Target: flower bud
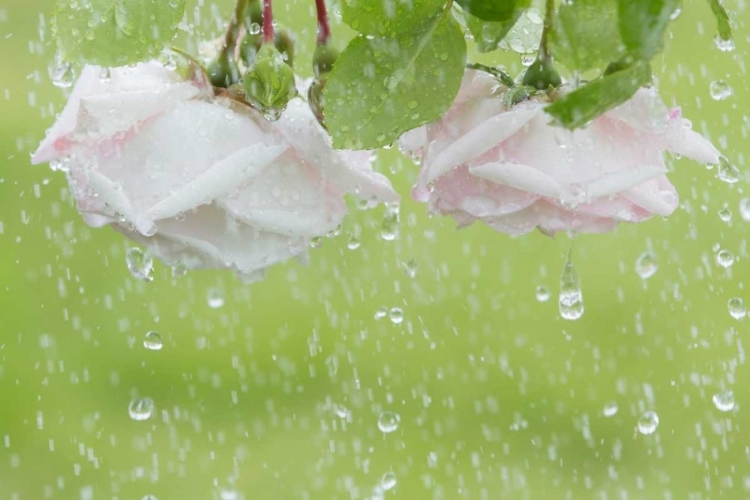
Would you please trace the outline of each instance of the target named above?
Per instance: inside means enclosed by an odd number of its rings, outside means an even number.
[[[325,43],[317,45],[313,57],[313,68],[316,78],[326,75],[330,72],[339,54],[339,51],[329,43]]]
[[[294,41],[287,31],[280,29],[276,29],[274,34],[275,36],[274,44],[276,48],[281,54],[284,60],[290,67],[293,66],[294,54]]]
[[[249,31],[243,38],[240,44],[240,56],[247,68],[252,66],[262,45],[262,36],[260,33],[252,34]]]
[[[308,104],[320,125],[325,128],[323,111],[324,101],[323,89],[325,84],[326,78],[324,76],[319,78],[315,78],[308,88],[307,98],[308,96]]]
[[[562,81],[560,76],[554,68],[551,62],[540,59],[536,59],[528,68],[523,78],[522,83],[540,90],[547,90],[551,87],[557,87],[561,85]]]
[[[285,108],[288,102],[297,95],[293,70],[284,61],[282,56],[272,44],[263,44],[253,65],[245,75],[243,82],[248,101],[257,109],[263,113],[270,120],[274,121]]]
[[[214,61],[209,64],[207,68],[207,73],[213,86],[217,87],[226,88],[240,80],[240,71],[235,61],[229,57],[226,51],[222,50]]]

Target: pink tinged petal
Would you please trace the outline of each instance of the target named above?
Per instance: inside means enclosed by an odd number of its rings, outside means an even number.
[[[332,161],[329,168],[322,171],[323,178],[336,185],[345,192],[353,194],[364,200],[383,202],[395,202],[400,200],[400,196],[396,193],[387,177],[373,170],[370,161],[371,151],[352,151],[344,150],[338,152],[337,160]]]
[[[257,177],[263,170],[280,156],[286,149],[281,146],[268,146],[258,143],[233,153],[207,169],[185,184],[178,190],[166,198],[160,201],[146,211],[144,219],[152,221],[172,217],[201,205],[209,203],[215,199],[224,196],[243,182]]]
[[[615,120],[623,122],[632,128],[638,130],[645,132],[659,132],[665,129],[670,112],[664,104],[656,91],[652,88],[640,88],[632,98],[619,106],[607,112],[604,116]]]
[[[98,198],[113,210],[124,217],[137,227],[141,232],[145,233],[149,231],[153,232],[152,223],[139,224],[139,217],[137,212],[133,208],[129,198],[123,191],[122,185],[116,183],[106,176],[95,170],[84,170],[88,186],[92,191],[98,195]]]
[[[711,164],[718,164],[720,160],[721,154],[711,143],[700,134],[680,124],[679,126],[675,126],[666,136],[666,148],[673,153],[682,155],[702,163]]]
[[[323,235],[335,228],[345,216],[347,209],[340,192],[336,189],[324,182],[318,170],[299,161],[293,151],[288,151],[237,193],[219,200],[219,204],[238,219],[249,225],[283,234],[310,237]]]
[[[679,199],[674,188],[665,176],[658,179],[639,185],[624,192],[623,195],[632,202],[642,208],[656,215],[665,217],[670,215],[675,211],[679,204]]]
[[[643,165],[644,166],[628,169],[606,174],[599,178],[586,184],[585,188],[587,197],[592,199],[610,195],[627,190],[666,173],[666,168],[662,166]]]
[[[536,103],[516,105],[512,110],[495,116],[484,121],[450,144],[438,155],[426,164],[420,175],[420,183],[428,184],[454,167],[467,162],[479,156],[500,144],[517,132],[540,112],[541,106]]]
[[[472,174],[480,178],[488,180],[520,190],[538,195],[555,198],[561,197],[561,187],[559,183],[552,178],[536,169],[526,165],[514,163],[488,163],[486,164],[468,168]]]

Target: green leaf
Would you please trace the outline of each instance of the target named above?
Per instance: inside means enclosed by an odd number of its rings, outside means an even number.
[[[619,29],[622,40],[632,56],[642,60],[647,61],[662,50],[664,34],[671,17],[679,6],[681,0],[618,0]]]
[[[464,11],[482,20],[502,23],[507,22],[512,19],[518,9],[522,9],[524,5],[528,6],[529,2],[526,0],[455,0],[461,6]]]
[[[577,0],[573,2],[561,5],[558,11],[554,28],[550,34],[549,42],[555,59],[571,70],[583,71],[604,66],[611,61],[618,59],[625,54],[625,47],[619,34],[618,19],[618,0]]]
[[[184,12],[185,0],[58,0],[53,19],[53,32],[57,39],[58,46],[65,60],[81,59],[87,63],[105,66],[120,66],[139,62],[156,56],[172,39]]]
[[[637,61],[629,67],[609,74],[587,84],[562,97],[544,109],[559,123],[566,128],[571,129],[582,127],[590,121],[616,106],[625,102],[632,97],[639,88],[650,80],[651,73],[649,64],[642,61]]]
[[[413,35],[403,35],[396,38],[370,38],[362,36],[355,38],[339,56],[328,78],[323,92],[325,100],[323,111],[327,128],[333,139],[334,148],[373,149],[392,143],[404,132],[440,118],[450,106],[459,89],[463,75],[466,56],[466,44],[461,28],[452,16],[445,16],[424,33]]]
[[[472,15],[465,11],[464,16],[466,23],[474,38],[479,52],[484,53],[492,51],[497,49],[500,42],[508,33],[518,20],[525,10],[529,7],[531,0],[521,0],[516,2],[515,9],[510,17],[504,20],[496,22],[490,21],[485,21]]]
[[[708,0],[713,13],[717,20],[719,35],[720,39],[727,41],[732,39],[732,32],[728,15],[720,0]]]
[[[365,35],[391,37],[401,34],[418,33],[430,28],[440,16],[444,10],[447,0],[343,0],[341,6],[342,20],[355,30]]]

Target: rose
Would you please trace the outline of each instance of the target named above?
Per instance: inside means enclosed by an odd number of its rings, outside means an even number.
[[[223,95],[216,96],[204,78],[187,79],[157,63],[149,62],[132,67],[112,69],[108,78],[103,81],[99,67],[85,67],[66,106],[32,158],[33,163],[48,162],[66,172],[78,208],[87,223],[96,227],[107,224],[144,245],[167,264],[196,268],[227,268],[246,278],[258,277],[268,266],[295,256],[303,256],[312,238],[324,235],[338,226],[348,210],[342,198],[350,192],[370,202],[399,200],[386,177],[371,170],[368,152],[334,151],[329,139],[304,101],[294,98],[279,121],[271,123],[251,107]]]
[[[430,211],[453,216],[462,227],[480,220],[497,230],[512,234],[524,234],[536,228],[548,235],[567,230],[596,233],[612,231],[620,221],[640,222],[654,215],[668,216],[679,206],[676,191],[667,179],[663,151],[667,150],[705,163],[718,164],[720,156],[712,144],[690,128],[689,121],[681,119],[679,107],[667,110],[654,90],[643,88],[629,101],[599,117],[586,127],[572,132],[550,124],[550,117],[542,111],[546,103],[536,96],[507,110],[501,96],[506,89],[484,72],[467,71],[455,102],[442,119],[405,134],[400,141],[401,148],[421,161],[421,171],[411,194],[416,200],[429,203]]]

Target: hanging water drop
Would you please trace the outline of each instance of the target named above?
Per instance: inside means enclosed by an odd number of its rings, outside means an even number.
[[[71,87],[75,79],[75,72],[69,62],[61,62],[55,69],[51,77],[52,82],[56,87],[63,88],[67,88]]]
[[[635,265],[636,271],[640,278],[647,279],[653,276],[658,271],[658,263],[654,254],[649,251],[645,251],[637,259]]]
[[[640,433],[644,435],[648,435],[653,434],[656,430],[659,424],[659,418],[656,412],[652,411],[647,411],[640,417],[637,423],[637,428]]]
[[[712,399],[715,406],[718,410],[724,412],[728,412],[734,409],[735,403],[735,398],[733,392],[730,390],[715,394]]]
[[[158,332],[154,331],[149,331],[146,335],[143,342],[144,347],[149,350],[161,350],[163,347],[163,340],[161,336]]]
[[[397,202],[392,202],[390,203],[385,203],[385,212],[381,227],[381,236],[384,241],[392,241],[397,238],[399,227],[399,222],[400,204]]]
[[[725,52],[730,52],[735,49],[735,45],[734,40],[730,38],[726,39],[722,38],[719,34],[714,37],[714,44],[720,51]]]
[[[584,314],[584,305],[580,282],[569,253],[561,276],[559,300],[559,311],[561,316],[567,320],[578,320]]]
[[[148,282],[153,281],[153,261],[151,256],[148,251],[143,251],[135,246],[126,251],[126,262],[131,275],[135,278]]]
[[[143,421],[150,418],[154,409],[154,401],[150,398],[138,398],[131,401],[128,408],[128,411],[130,418],[136,421]]]
[[[737,182],[740,177],[740,173],[737,167],[733,165],[725,158],[721,156],[720,160],[719,165],[717,172],[717,177],[724,182],[732,184]]]
[[[377,424],[380,431],[387,434],[393,432],[398,428],[400,420],[400,416],[394,412],[386,411],[379,416]]]

